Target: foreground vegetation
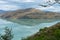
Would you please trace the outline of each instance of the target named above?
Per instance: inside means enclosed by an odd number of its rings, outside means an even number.
[[[7,27],[5,27],[5,31],[4,32],[6,33],[2,34],[4,35],[0,34],[0,40],[12,40],[13,36],[12,31],[13,30]]]
[[[58,24],[52,26],[48,28],[40,29],[39,32],[32,36],[25,38],[21,39],[24,40],[60,40],[60,23],[56,23]]]

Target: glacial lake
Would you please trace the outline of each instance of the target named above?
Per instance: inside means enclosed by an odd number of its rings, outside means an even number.
[[[48,27],[51,26],[57,23],[60,22],[60,20],[47,21],[47,20],[39,20],[39,21],[37,20],[37,21],[34,21],[30,19],[29,22],[27,22],[28,24],[25,25],[26,21],[25,22],[23,22],[24,20],[22,21],[20,19],[21,23],[18,24],[18,23],[15,22],[11,22],[6,20],[0,19],[0,34],[4,33],[4,29],[6,27],[12,28],[13,34],[14,34],[14,38],[12,40],[21,40],[21,38],[25,38],[34,34],[37,33],[39,31],[39,29],[44,28],[44,27]],[[41,23],[35,23],[40,21]],[[32,24],[32,22],[35,22]],[[31,24],[30,26],[28,24]],[[46,21],[44,22],[44,21]],[[27,19],[28,20],[28,19]],[[34,20],[35,20],[35,19]],[[50,20],[50,19],[49,19]],[[30,22],[31,22],[31,23]],[[33,25],[34,24],[34,25]]]

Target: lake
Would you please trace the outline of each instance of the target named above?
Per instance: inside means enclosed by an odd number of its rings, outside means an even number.
[[[0,33],[4,33],[4,29],[6,27],[12,28],[13,31],[14,37],[12,40],[21,40],[21,38],[24,38],[32,35],[36,33],[39,31],[39,29],[44,28],[44,27],[48,27],[53,25],[56,24],[57,22],[60,22],[59,20],[57,21],[58,20],[50,21],[50,22],[46,20],[40,20],[38,21],[38,20],[34,21],[30,19],[28,22],[25,20],[22,21],[22,20],[18,20],[22,22],[18,24],[18,23],[15,22],[11,22],[3,19],[0,19]],[[27,22],[28,24],[25,24]],[[39,23],[36,23],[36,22],[39,22]],[[31,25],[28,25],[28,24],[31,24]],[[27,20],[29,20],[27,19]],[[46,21],[44,22],[44,21]],[[32,24],[32,23],[34,23]],[[35,19],[34,19],[35,20]],[[23,21],[24,21],[24,22]],[[34,25],[33,24],[34,24]]]

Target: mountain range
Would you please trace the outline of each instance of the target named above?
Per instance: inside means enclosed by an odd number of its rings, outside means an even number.
[[[60,17],[60,13],[54,12],[46,12],[38,9],[32,8],[26,8],[28,9],[23,9],[12,11],[4,13],[5,14],[0,14],[1,19],[2,18],[6,18],[17,19],[54,19],[52,18],[59,19]]]
[[[0,13],[4,13],[8,11],[0,10]]]

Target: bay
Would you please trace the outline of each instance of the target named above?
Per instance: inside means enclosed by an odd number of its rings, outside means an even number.
[[[32,35],[38,32],[40,28],[41,29],[42,28],[51,26],[59,22],[60,22],[60,21],[56,21],[48,22],[49,21],[46,22],[42,21],[41,23],[37,24],[36,24],[32,26],[22,24],[14,23],[16,22],[11,22],[6,20],[0,19],[0,34],[4,34],[4,28],[7,27],[12,28],[13,34],[14,34],[14,38],[11,40],[21,40],[21,39]]]

